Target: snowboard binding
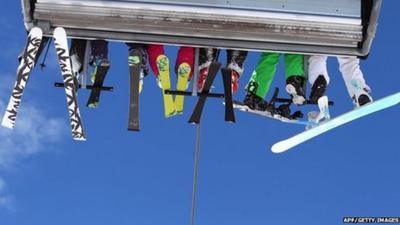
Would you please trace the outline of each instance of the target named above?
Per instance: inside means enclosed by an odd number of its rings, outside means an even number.
[[[266,110],[270,112],[273,115],[279,115],[286,118],[290,120],[296,120],[300,119],[304,117],[304,115],[301,111],[297,111],[292,114],[291,113],[290,105],[293,103],[292,100],[288,99],[284,99],[278,98],[279,92],[279,88],[275,88],[274,93]],[[278,106],[276,106],[276,105],[277,102],[282,102],[285,103]]]

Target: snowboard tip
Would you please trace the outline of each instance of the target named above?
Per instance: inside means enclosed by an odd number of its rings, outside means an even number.
[[[271,151],[276,154],[279,154],[285,152],[287,150],[288,150],[282,142],[279,142],[275,144],[271,147]]]

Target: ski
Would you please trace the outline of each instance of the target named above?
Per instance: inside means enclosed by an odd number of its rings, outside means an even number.
[[[182,63],[178,68],[178,73],[177,75],[178,79],[177,84],[177,90],[180,91],[186,91],[188,87],[189,83],[189,77],[192,69],[188,63]],[[177,95],[175,98],[175,103],[177,111],[177,114],[183,114],[184,106],[184,95]]]
[[[87,103],[87,107],[92,108],[97,108],[99,104],[101,92],[105,78],[110,67],[110,65],[108,61],[104,63],[102,62],[95,70],[95,76],[92,90],[89,98]]]
[[[54,34],[55,46],[61,70],[67,99],[67,104],[70,118],[72,133],[72,137],[76,140],[83,141],[85,140],[85,136],[82,124],[77,98],[75,85],[74,80],[74,76],[72,73],[72,69],[70,57],[68,47],[67,36],[65,31],[63,27],[59,27],[54,30]]]
[[[139,121],[139,105],[140,83],[139,85],[140,80],[141,66],[142,55],[140,49],[134,49],[129,52],[129,62],[130,84],[130,94],[129,111],[128,126],[128,130],[133,131],[138,131],[140,130]]]
[[[16,81],[5,113],[2,120],[2,126],[7,127],[5,128],[13,129],[15,125],[18,112],[20,105],[22,100],[23,92],[28,81],[30,74],[33,69],[35,65],[35,60],[42,41],[42,30],[37,27],[33,27],[28,36],[26,46],[23,55],[21,59],[17,70]]]
[[[202,93],[207,94],[209,93],[212,86],[214,80],[221,66],[222,65],[218,62],[212,62],[209,68],[208,74],[203,87]],[[201,95],[198,100],[194,110],[190,118],[189,123],[199,124],[201,119],[201,117],[206,100],[207,99],[207,95]]]
[[[290,138],[277,143],[272,146],[271,150],[275,153],[281,153],[286,151],[308,140],[318,136],[328,131],[345,124],[357,119],[379,111],[396,105],[400,103],[400,92],[386,97],[374,102],[372,102],[361,107],[353,110],[349,112],[343,114],[333,119],[322,122],[317,126],[294,136]]]
[[[168,58],[164,55],[161,55],[157,57],[157,65],[159,72],[159,77],[161,82],[162,92],[164,103],[164,113],[166,118],[176,115],[177,112],[173,96],[165,94],[165,90],[167,90],[171,89],[170,74],[169,66],[169,62]]]
[[[241,102],[237,101],[233,101],[233,108],[241,111],[250,113],[269,118],[273,119],[286,123],[296,124],[308,126],[314,126],[318,124],[313,122],[301,120],[284,117],[278,114],[274,114],[267,110],[266,111],[262,111],[250,109],[247,105],[245,105]]]
[[[223,81],[225,97],[225,121],[235,123],[235,117],[233,105],[232,92],[232,70],[228,68],[223,68],[222,71]]]

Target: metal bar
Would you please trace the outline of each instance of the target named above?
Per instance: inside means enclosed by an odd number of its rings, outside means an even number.
[[[194,64],[193,79],[193,83],[192,96],[197,96],[198,94],[198,83],[197,83],[199,75],[199,60],[200,50],[201,49],[197,48],[195,50],[195,60]]]
[[[69,28],[67,33],[72,37],[77,37],[83,39],[87,39],[91,40],[95,37],[99,39],[105,39],[111,41],[126,42],[150,44],[162,44],[182,46],[206,47],[245,50],[246,51],[272,52],[301,54],[312,55],[318,54],[336,56],[363,56],[363,54],[358,47],[344,47],[328,45],[324,45],[281,43],[275,43],[264,41],[234,40],[222,39],[200,38],[178,36],[162,35],[154,35],[134,33],[116,32],[88,30]],[[51,33],[46,35],[51,36]]]
[[[274,98],[275,102],[284,103],[292,103],[292,99],[278,98],[276,98],[275,100]],[[306,100],[306,104],[315,105],[316,105],[319,103],[315,103],[309,100]],[[333,101],[329,101],[329,103],[327,103],[331,106],[335,105],[334,104],[334,102]]]
[[[375,5],[373,5],[370,17],[370,22],[369,20],[367,31],[366,29],[365,39],[363,43],[362,50],[361,49],[362,55],[368,55],[372,45],[372,43],[376,33],[378,24],[378,20],[380,13],[382,4],[382,0],[374,0],[373,3]]]
[[[88,85],[87,84],[86,89],[90,89],[99,88],[104,91],[114,92],[112,91],[114,91],[114,87],[106,86],[100,87],[96,87],[92,85]],[[58,82],[54,84],[54,86],[59,88],[64,87],[64,83],[58,83]],[[79,89],[83,89],[82,85],[80,83],[78,86]]]
[[[88,70],[90,58],[91,52],[91,44],[90,40],[87,40],[86,43],[84,57],[82,68],[82,81],[81,79],[82,88],[85,89],[87,88],[87,84]]]
[[[226,96],[222,93],[207,93],[197,92],[197,94],[193,95],[193,92],[184,91],[166,90],[165,89],[164,93],[170,95],[175,95],[192,96],[205,96],[213,98],[223,98]]]

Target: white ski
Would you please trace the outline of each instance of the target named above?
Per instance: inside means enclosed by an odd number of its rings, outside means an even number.
[[[27,43],[18,67],[17,72],[16,80],[6,111],[2,120],[2,126],[7,127],[5,128],[13,129],[15,125],[18,111],[22,100],[23,92],[29,78],[29,76],[35,65],[35,61],[37,53],[40,47],[42,40],[42,30],[37,27],[33,27],[30,32],[27,39]]]
[[[315,127],[305,131],[290,138],[277,143],[272,146],[271,150],[275,153],[281,153],[286,151],[308,140],[326,132],[344,124],[365,116],[387,108],[391,107],[400,103],[400,92],[389,96],[356,109],[341,115],[331,120],[321,122],[321,124]]]
[[[70,58],[68,45],[66,32],[63,27],[59,27],[54,30],[54,40],[63,79],[67,100],[67,104],[71,123],[72,135],[74,140],[85,141],[85,136],[82,124],[77,97],[76,90],[74,82],[74,76],[72,72],[72,67]]]

